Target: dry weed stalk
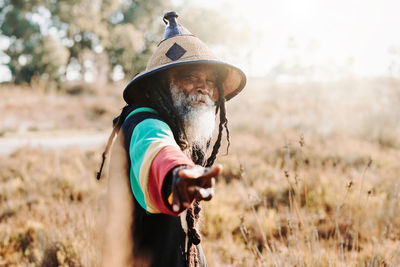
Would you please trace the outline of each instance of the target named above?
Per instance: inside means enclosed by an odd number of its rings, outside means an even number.
[[[360,180],[360,188],[358,200],[358,205],[361,206],[362,194],[363,186],[365,175],[368,169],[371,167],[372,163],[372,159],[370,158],[361,175]],[[356,231],[355,233],[355,237],[353,245],[353,248],[357,251],[361,250],[360,249],[359,238],[360,227],[361,223],[361,214],[359,213]]]
[[[303,157],[305,145],[304,137],[302,134],[299,140],[300,152],[292,153],[290,142],[286,142],[283,148],[284,166],[294,166],[295,170],[283,169],[283,175],[287,185],[287,210],[286,221],[276,221],[277,231],[275,237],[271,230],[267,231],[262,223],[263,219],[259,209],[264,208],[266,213],[268,209],[266,204],[260,206],[256,203],[250,202],[250,210],[255,222],[254,226],[246,227],[245,216],[241,216],[240,231],[247,249],[254,257],[254,265],[259,266],[284,266],[290,263],[299,266],[313,266],[317,265],[330,266],[352,266],[363,263],[367,266],[387,266],[387,262],[395,262],[395,255],[385,257],[385,259],[391,258],[391,261],[374,258],[364,258],[368,250],[362,250],[361,245],[361,233],[362,211],[355,213],[351,210],[365,202],[364,209],[368,209],[370,199],[373,195],[373,186],[366,191],[366,201],[363,202],[364,182],[367,170],[371,168],[373,160],[369,159],[360,174],[358,197],[356,201],[350,202],[349,196],[354,186],[354,181],[350,178],[345,187],[344,193],[341,198],[336,198],[337,205],[329,218],[329,209],[325,219],[315,220],[315,211],[310,207],[309,196],[310,191],[305,180],[301,176],[297,170],[301,170],[309,166],[305,160],[298,160]],[[257,246],[251,233],[255,228],[260,234],[264,249],[264,253]],[[241,165],[241,178],[245,188],[249,188],[251,183]],[[387,224],[385,231],[390,231],[391,225]],[[367,228],[371,229],[372,226],[370,222]],[[291,164],[295,161],[300,162],[299,164]],[[368,242],[371,238],[362,239]],[[341,218],[345,218],[347,222],[343,222]],[[292,255],[286,259],[284,255]],[[333,162],[334,168],[338,161]],[[380,239],[385,237],[383,232]],[[315,195],[313,200],[315,205]],[[324,252],[329,251],[329,255]]]

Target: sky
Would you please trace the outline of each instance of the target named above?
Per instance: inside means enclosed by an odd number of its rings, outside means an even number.
[[[278,1],[266,0],[239,0],[220,1],[212,0],[195,0],[194,3],[234,14],[237,23],[244,22],[256,33],[254,39],[243,48],[251,52],[251,56],[245,60],[234,55],[230,55],[226,60],[232,60],[252,76],[267,75],[277,64],[283,64],[289,68],[295,66],[306,68],[314,68],[314,72],[327,73],[340,72],[362,76],[376,76],[388,74],[388,69],[395,62],[400,61],[400,35],[397,30],[400,25],[400,1],[392,0],[337,0],[333,1],[321,0],[282,0]]]

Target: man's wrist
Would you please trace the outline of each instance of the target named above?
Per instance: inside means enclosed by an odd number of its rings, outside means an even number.
[[[186,169],[190,166],[186,165],[178,165],[171,170],[164,181],[163,189],[164,195],[163,199],[167,207],[172,211],[173,190],[172,189],[176,180],[179,176],[178,172],[183,169]]]

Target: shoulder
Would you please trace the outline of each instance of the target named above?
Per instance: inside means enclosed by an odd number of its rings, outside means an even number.
[[[136,128],[143,128],[142,132],[145,132],[155,128],[164,129],[169,129],[169,127],[165,121],[161,118],[156,110],[150,107],[140,106],[142,107],[133,107],[129,114],[127,116],[121,128],[125,136],[127,141],[131,139],[133,133]]]
[[[165,123],[163,119],[161,118],[156,110],[150,107],[142,106],[138,106],[140,107],[133,107],[125,119],[122,125],[122,128],[124,132],[128,130],[133,131],[136,126],[147,119],[152,119]]]

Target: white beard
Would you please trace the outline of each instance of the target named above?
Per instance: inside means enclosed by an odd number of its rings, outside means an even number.
[[[184,128],[189,145],[192,149],[195,148],[203,150],[206,149],[207,143],[212,137],[215,126],[215,112],[214,103],[209,96],[200,94],[197,95],[193,94],[188,95],[172,82],[171,81],[170,88],[174,105],[180,116],[182,116],[184,124]],[[189,103],[201,100],[204,101],[206,105],[193,106]]]

